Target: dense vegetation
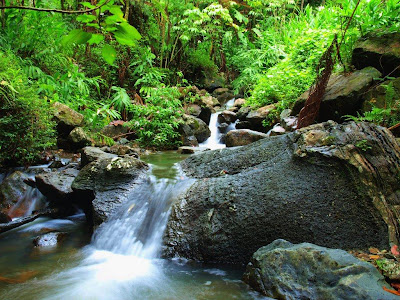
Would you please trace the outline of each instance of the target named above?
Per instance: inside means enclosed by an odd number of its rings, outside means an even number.
[[[400,31],[400,0],[362,0],[354,16],[349,19],[358,1],[352,0],[320,1],[274,0],[220,1],[204,0],[194,1],[180,0],[128,1],[104,0],[88,2],[43,0],[34,2],[35,7],[69,10],[99,9],[79,14],[52,13],[30,10],[6,9],[1,11],[0,48],[0,107],[1,161],[7,158],[22,163],[32,161],[40,150],[53,144],[53,125],[48,116],[51,102],[59,101],[84,114],[87,126],[94,132],[113,120],[124,119],[136,134],[141,145],[162,148],[171,148],[180,144],[178,131],[184,104],[179,96],[178,86],[201,85],[211,78],[224,77],[237,93],[245,94],[248,104],[255,107],[278,102],[277,112],[291,105],[296,98],[310,86],[316,76],[315,68],[322,54],[337,33],[341,38],[348,22],[352,20],[340,48],[343,63],[338,69],[348,66],[353,43],[361,36],[373,32]],[[6,0],[4,5],[16,5],[10,0]]]

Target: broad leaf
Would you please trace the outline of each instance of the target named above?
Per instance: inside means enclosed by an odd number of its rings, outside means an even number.
[[[103,46],[102,52],[102,56],[106,62],[110,65],[114,65],[113,64],[116,58],[116,54],[117,54],[115,49],[111,46],[107,44]]]
[[[122,12],[120,7],[118,6],[112,6],[109,10],[112,14],[117,16],[121,18],[123,18],[123,12]]]
[[[135,41],[140,39],[141,37],[140,33],[136,30],[136,28],[130,25],[126,22],[123,22],[125,23],[121,23],[118,27],[118,30],[114,32],[114,35],[118,43],[122,45],[126,45],[131,46],[135,45]]]
[[[84,6],[88,8],[91,9],[95,8],[95,6],[88,2],[82,2],[80,3],[83,7]]]
[[[83,15],[79,15],[76,19],[77,21],[85,23],[89,23],[95,20],[96,20],[96,16],[92,15],[82,14]]]
[[[74,44],[82,44],[86,43],[91,37],[93,35],[80,29],[75,29],[71,31],[67,35],[63,37],[61,42],[64,46]]]
[[[89,45],[98,44],[104,40],[104,36],[100,34],[92,34],[92,36],[90,40],[88,41]]]

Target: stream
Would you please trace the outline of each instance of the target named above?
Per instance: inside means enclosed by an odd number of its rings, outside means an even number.
[[[40,218],[30,223],[0,235],[0,278],[17,278],[19,283],[10,283],[0,280],[0,300],[25,299],[120,299],[267,299],[253,291],[241,281],[243,269],[230,266],[206,265],[179,258],[168,260],[160,258],[163,232],[167,223],[171,202],[190,185],[191,181],[183,176],[176,163],[188,156],[172,152],[161,152],[141,158],[151,165],[151,176],[147,183],[132,192],[127,202],[105,223],[96,230],[92,237],[85,223],[85,216],[80,213],[65,219]],[[38,235],[53,230],[66,232],[64,240],[56,247],[34,248],[32,241]]]

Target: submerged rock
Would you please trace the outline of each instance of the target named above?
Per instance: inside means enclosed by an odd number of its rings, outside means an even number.
[[[264,138],[268,137],[268,135],[264,133],[259,132],[247,129],[238,129],[236,130],[232,130],[227,133],[225,138],[225,142],[227,147],[233,147],[247,145],[254,142]]]
[[[129,193],[138,185],[142,183],[147,177],[148,165],[144,162],[133,157],[125,156],[123,157],[102,157],[88,164],[82,168],[72,184],[72,187],[78,200],[86,207],[85,211],[89,219],[93,221],[94,225],[98,225],[107,220],[110,215],[126,200]]]
[[[164,255],[171,257],[176,255],[208,262],[246,263],[257,249],[279,238],[283,238],[295,243],[310,242],[329,247],[348,249],[361,249],[370,247],[385,248],[391,243],[398,243],[398,224],[394,216],[399,215],[400,185],[398,178],[400,167],[400,149],[391,133],[385,128],[366,123],[351,123],[340,125],[334,122],[318,124],[281,136],[261,140],[239,148],[230,148],[200,153],[187,159],[180,164],[186,175],[198,179],[180,200],[174,203],[164,237]]]
[[[343,250],[327,248],[305,243],[295,245],[284,240],[277,240],[266,246],[261,248],[256,251],[247,267],[243,280],[253,288],[264,295],[276,299],[322,299],[327,300],[346,299],[397,299],[397,296],[384,291],[382,286],[391,289],[382,276],[373,265],[358,259]]]
[[[66,232],[51,232],[36,237],[33,241],[34,246],[37,247],[44,247],[42,248],[50,247],[54,247],[58,245],[66,236]]]

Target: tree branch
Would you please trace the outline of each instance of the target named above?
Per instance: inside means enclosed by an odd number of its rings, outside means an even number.
[[[44,8],[40,8],[25,6],[0,6],[0,10],[11,9],[17,9],[28,10],[44,12],[52,12],[64,14],[80,14],[92,12],[96,10],[97,10],[110,2],[110,0],[106,0],[103,4],[100,5],[90,9],[82,10],[75,10],[77,11],[69,10],[52,9]]]

